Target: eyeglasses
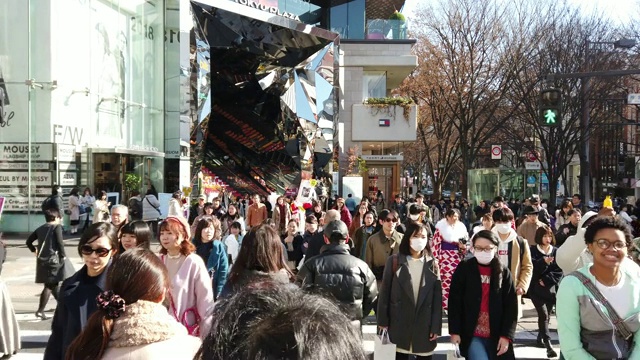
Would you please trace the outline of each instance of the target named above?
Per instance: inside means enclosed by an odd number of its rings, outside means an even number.
[[[474,246],[474,250],[477,252],[484,252],[488,253],[494,250],[496,248],[494,247],[487,247],[489,248],[478,247]]]
[[[97,256],[102,257],[106,257],[112,249],[103,248],[101,247],[94,249],[89,245],[83,245],[80,250],[83,255],[89,256],[93,253],[95,252]]]
[[[384,221],[387,222],[394,222],[398,221],[398,219],[394,217],[395,218],[385,218]]]
[[[616,250],[621,250],[627,248],[627,244],[624,241],[618,240],[614,242],[610,242],[609,240],[604,239],[600,239],[595,241],[596,245],[602,250],[606,250],[613,246],[615,251]]]

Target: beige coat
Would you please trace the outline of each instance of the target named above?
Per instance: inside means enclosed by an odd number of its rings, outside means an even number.
[[[403,235],[394,230],[389,238],[386,237],[383,230],[380,230],[369,237],[366,244],[365,257],[366,262],[372,270],[375,268],[384,267],[386,263],[387,259],[390,255],[398,253],[399,246]]]
[[[538,228],[545,226],[545,224],[537,220],[536,223],[531,223],[526,219],[522,223],[517,230],[517,234],[527,240],[529,246],[536,245],[535,240],[535,234]]]
[[[199,338],[188,335],[185,327],[180,324],[168,314],[167,310],[160,304],[144,301],[139,301],[132,304],[128,304],[125,313],[115,320],[108,347],[103,355],[102,359],[117,360],[154,359],[189,360],[193,358],[202,343]]]

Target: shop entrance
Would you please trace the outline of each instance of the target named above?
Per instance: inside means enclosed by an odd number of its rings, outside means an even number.
[[[110,193],[119,193],[119,203],[125,203],[130,196],[133,190],[137,190],[143,193],[147,190],[147,185],[154,183],[149,179],[153,178],[151,172],[153,159],[150,157],[112,153],[101,153],[93,155],[93,162],[95,170],[94,175],[94,186],[96,192],[103,191]]]
[[[368,183],[365,184],[367,191],[366,195],[375,203],[379,211],[388,207],[393,198],[394,194],[399,191],[398,186],[398,166],[394,164],[382,164],[378,165],[374,164],[368,164]],[[382,204],[378,200],[378,192],[382,191]]]

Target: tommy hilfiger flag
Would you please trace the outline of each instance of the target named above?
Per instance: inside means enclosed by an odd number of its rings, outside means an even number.
[[[379,127],[389,127],[390,125],[390,119],[379,119]]]

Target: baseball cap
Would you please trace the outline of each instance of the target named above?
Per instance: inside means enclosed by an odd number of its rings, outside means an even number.
[[[203,194],[202,194],[198,196],[198,199],[201,199],[206,200],[206,196]]]
[[[344,222],[340,220],[334,220],[325,225],[323,232],[326,237],[332,241],[344,240],[348,239],[348,235],[349,233],[348,228]]]

